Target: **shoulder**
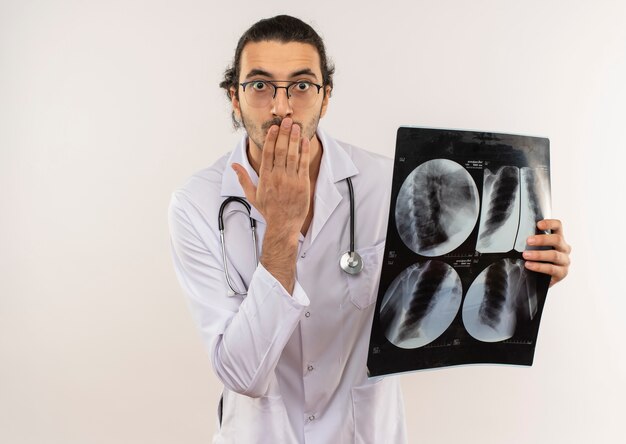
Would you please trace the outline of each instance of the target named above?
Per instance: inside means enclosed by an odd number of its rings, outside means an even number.
[[[217,204],[220,200],[221,187],[224,169],[227,167],[227,163],[230,153],[227,153],[210,166],[198,171],[191,176],[179,187],[172,194],[170,205],[170,212],[177,210],[184,210],[188,212],[192,210],[206,217],[210,217],[214,211]]]

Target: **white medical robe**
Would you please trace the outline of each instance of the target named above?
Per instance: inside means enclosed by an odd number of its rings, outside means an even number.
[[[358,443],[406,443],[403,403],[397,377],[367,379],[366,363],[370,330],[374,311],[386,231],[392,170],[392,160],[337,141],[318,129],[323,152],[314,198],[314,215],[308,233],[300,238],[295,289],[291,297],[262,265],[255,266],[249,223],[245,209],[240,203],[230,203],[224,214],[228,265],[231,278],[238,290],[249,289],[246,296],[230,296],[225,279],[218,228],[218,212],[221,202],[228,196],[245,196],[231,165],[235,162],[243,164],[256,184],[258,178],[247,160],[245,135],[234,151],[193,176],[172,197],[169,212],[170,231],[175,268],[208,351],[216,374],[223,384],[223,420],[213,443],[323,444]],[[355,194],[355,243],[365,264],[359,275],[348,275],[340,269],[339,258],[349,247],[349,198],[346,177],[352,177]],[[260,252],[266,223],[254,207],[251,216],[256,219]]]

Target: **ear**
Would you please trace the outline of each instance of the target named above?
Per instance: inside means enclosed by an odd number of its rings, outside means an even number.
[[[238,98],[237,97],[236,90],[233,86],[229,88],[229,93],[231,101],[233,112],[237,120],[241,121],[241,115],[240,102]]]
[[[320,114],[320,118],[324,116],[326,113],[330,98],[332,89],[331,88],[331,87],[327,85],[324,90],[325,92],[324,97],[321,108]]]

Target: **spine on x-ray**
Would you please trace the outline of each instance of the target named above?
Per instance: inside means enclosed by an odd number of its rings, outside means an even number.
[[[506,262],[501,260],[490,265],[486,272],[485,283],[485,293],[479,311],[479,317],[483,324],[488,325],[494,329],[499,322],[501,314],[505,304],[507,296],[508,284],[508,279],[506,267]]]
[[[427,174],[429,175],[416,175],[415,192],[411,203],[413,207],[412,213],[416,226],[411,228],[417,237],[417,244],[421,250],[427,250],[440,244],[446,241],[448,237],[442,224],[442,206],[440,194],[442,184],[441,178],[435,175]]]
[[[434,305],[439,290],[449,270],[445,263],[438,261],[427,261],[419,271],[419,277],[412,291],[404,296],[410,298],[406,314],[400,327],[394,342],[401,342],[406,339],[416,336],[421,322],[432,309]]]
[[[484,283],[484,293],[478,313],[479,321],[497,331],[501,338],[507,338],[512,336],[518,323],[534,319],[537,310],[536,292],[531,279],[528,279],[528,273],[525,269],[523,260],[502,259],[490,265],[486,271]]]
[[[548,174],[547,170],[543,168],[537,168],[523,167],[521,170],[521,195],[520,222],[515,245],[515,250],[521,252],[528,248],[526,242],[526,238],[537,233],[536,223],[541,220],[550,217],[550,190]]]
[[[487,169],[485,171],[484,180],[482,210],[480,226],[476,250],[482,253],[505,252],[510,251],[513,247],[519,223],[519,169],[514,166],[503,166],[494,173]]]

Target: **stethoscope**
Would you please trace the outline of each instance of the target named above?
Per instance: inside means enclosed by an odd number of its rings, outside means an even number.
[[[246,295],[248,291],[238,292],[230,278],[226,257],[225,232],[223,218],[223,214],[226,206],[232,202],[237,202],[244,206],[248,213],[255,258],[255,262],[258,266],[258,259],[256,229],[256,222],[251,216],[251,206],[246,200],[240,197],[232,196],[225,199],[220,206],[218,217],[218,227],[220,235],[221,250],[224,266],[224,274],[228,285],[231,291],[228,295]],[[345,252],[340,258],[339,263],[341,269],[348,274],[353,275],[360,273],[363,267],[363,262],[361,257],[355,250],[354,234],[355,230],[354,225],[355,218],[354,199],[354,192],[352,183],[349,177],[345,179],[348,186],[350,204],[350,240],[349,251]]]

